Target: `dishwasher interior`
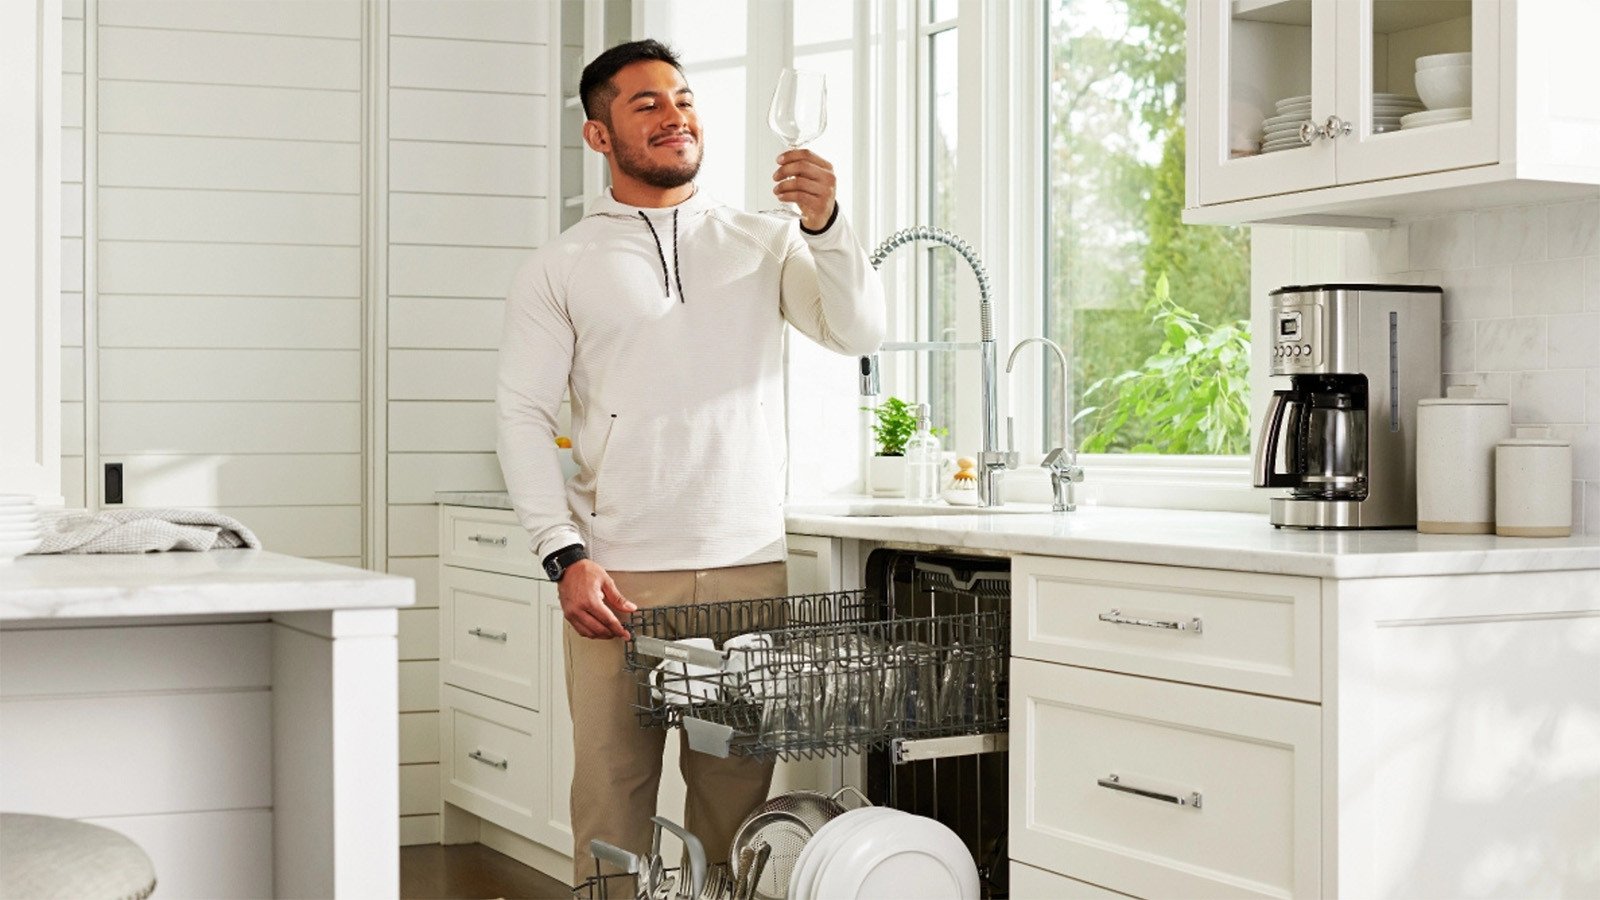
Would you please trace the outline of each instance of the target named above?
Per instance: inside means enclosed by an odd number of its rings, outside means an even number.
[[[642,726],[682,728],[690,749],[711,754],[843,759],[847,770],[854,766],[869,802],[943,823],[972,854],[982,897],[1008,897],[1006,834],[1008,808],[1006,735],[1009,718],[1010,573],[1008,560],[878,548],[865,559],[860,588],[813,594],[643,609],[630,615],[625,664],[640,673],[636,709]],[[790,861],[787,856],[773,877],[786,881]]]
[[[973,738],[902,742],[868,750],[865,755],[865,792],[873,803],[936,819],[954,830],[973,853],[987,898],[1008,897],[1007,835],[1008,811],[1008,759],[1002,729],[998,734]],[[998,670],[997,696],[1002,720],[1009,720],[1009,655],[1010,573],[1008,560],[879,548],[868,557],[864,574],[868,598],[879,598],[893,616],[912,618],[958,614],[994,614],[1007,624],[1000,651],[1007,661]]]

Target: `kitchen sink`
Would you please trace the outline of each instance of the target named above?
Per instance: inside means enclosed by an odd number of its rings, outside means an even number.
[[[999,507],[958,506],[939,501],[928,503],[915,503],[903,500],[885,499],[848,499],[844,500],[822,500],[790,503],[785,510],[790,514],[829,516],[856,518],[1009,514],[1049,514],[1052,508],[1046,503],[1008,503]]]

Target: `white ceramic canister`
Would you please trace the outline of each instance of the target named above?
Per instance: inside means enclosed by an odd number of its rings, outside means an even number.
[[[1496,448],[1495,481],[1495,534],[1503,536],[1528,537],[1564,537],[1571,534],[1572,510],[1572,453],[1570,443],[1550,438],[1548,427],[1517,427],[1515,437],[1500,441]]]
[[[1497,443],[1511,436],[1511,421],[1508,400],[1476,396],[1476,385],[1460,385],[1447,388],[1447,397],[1422,399],[1418,404],[1417,433],[1417,531],[1427,533],[1452,534],[1489,534],[1495,531],[1495,450]]]

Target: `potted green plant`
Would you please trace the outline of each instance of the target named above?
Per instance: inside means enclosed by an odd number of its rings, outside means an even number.
[[[896,397],[891,396],[875,407],[862,407],[874,414],[875,423],[871,426],[876,446],[875,455],[869,460],[868,477],[868,488],[871,496],[896,497],[904,494],[904,452],[907,441],[915,432],[916,422],[914,406]]]

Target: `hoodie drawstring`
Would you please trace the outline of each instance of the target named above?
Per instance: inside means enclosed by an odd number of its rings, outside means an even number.
[[[676,279],[680,299],[680,303],[685,302],[678,262],[678,233],[677,228],[678,210],[674,209],[672,218],[674,253],[672,269],[669,277],[663,247],[653,224],[647,215],[642,210],[638,214],[646,223],[655,242],[663,271],[664,290],[670,299],[672,279]]]

